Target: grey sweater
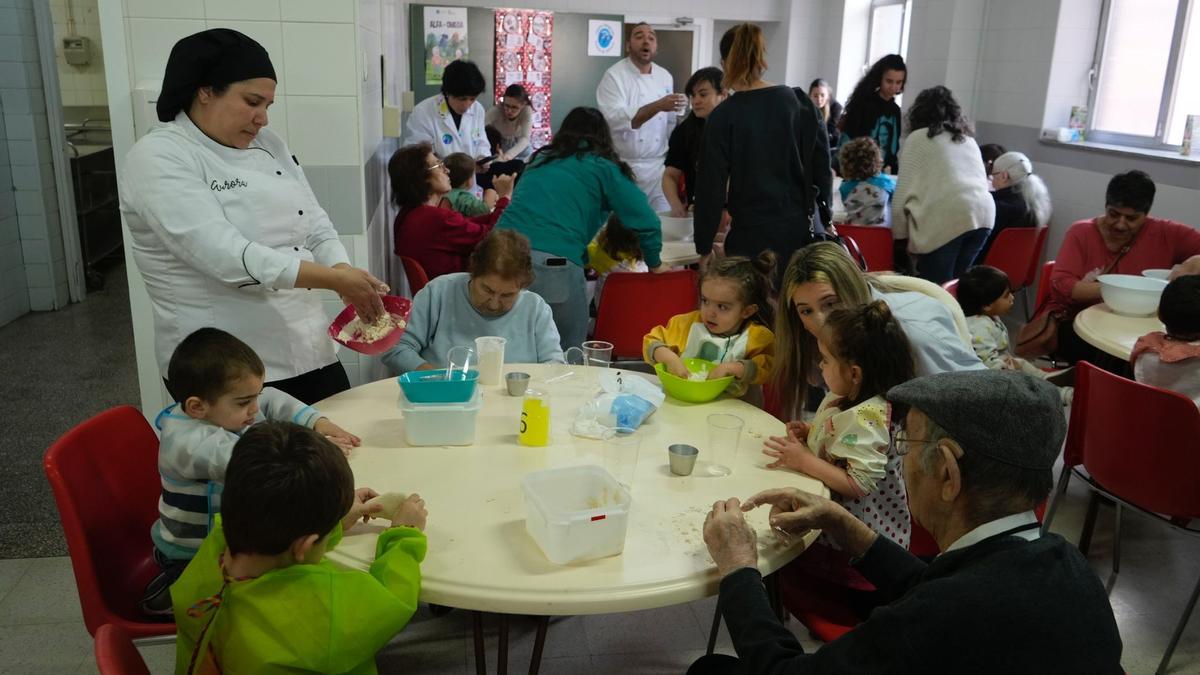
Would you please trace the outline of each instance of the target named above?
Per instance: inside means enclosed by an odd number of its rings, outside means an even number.
[[[406,330],[399,343],[380,358],[393,374],[401,374],[415,369],[426,362],[444,368],[448,351],[455,346],[474,347],[474,339],[481,336],[497,336],[506,338],[505,363],[533,363],[562,362],[563,356],[559,343],[559,334],[555,326],[550,308],[540,296],[523,289],[512,309],[502,316],[484,316],[470,304],[468,292],[469,273],[455,273],[441,276],[433,280],[416,294]]]

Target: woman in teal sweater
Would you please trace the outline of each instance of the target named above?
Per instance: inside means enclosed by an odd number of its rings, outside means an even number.
[[[625,226],[637,235],[646,262],[652,272],[666,271],[661,262],[661,224],[644,195],[633,180],[631,170],[616,155],[607,123],[598,109],[578,106],[568,114],[550,144],[537,151],[515,189],[514,197],[497,224],[497,229],[514,229],[528,237],[532,245],[535,280],[529,288],[550,305],[563,349],[581,344],[586,338],[588,316],[584,267],[587,257],[587,246],[614,211]]]

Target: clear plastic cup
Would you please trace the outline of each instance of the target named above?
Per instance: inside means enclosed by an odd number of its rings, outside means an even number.
[[[476,356],[475,352],[472,348],[464,346],[456,346],[448,350],[445,380],[465,379],[468,372],[472,367],[477,367]]]
[[[733,466],[739,446],[744,424],[742,418],[731,414],[721,413],[709,415],[707,419],[709,444],[708,451],[710,459],[709,470],[710,475],[719,476],[731,475]]]
[[[611,365],[614,346],[611,342],[593,340],[582,343],[582,350],[585,365],[607,368]]]
[[[620,427],[614,427],[605,431],[603,438],[603,461],[605,469],[611,473],[617,481],[628,489],[632,489],[632,485],[638,461],[640,450],[641,438],[632,428]]]
[[[479,377],[479,383],[486,386],[501,385],[503,377],[504,358],[506,338],[494,336],[483,336],[475,339],[475,349],[478,361]]]

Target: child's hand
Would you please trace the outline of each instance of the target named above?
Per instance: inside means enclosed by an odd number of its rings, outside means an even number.
[[[806,443],[807,438],[811,430],[811,425],[799,420],[794,420],[786,424],[787,436],[789,440],[794,440],[802,443]]]
[[[721,363],[708,371],[706,378],[710,380],[728,376],[733,376],[739,379],[743,377],[745,370],[744,365],[739,362]]]
[[[493,177],[493,186],[499,198],[511,197],[512,192],[515,179],[515,174],[501,174]]]
[[[764,443],[763,454],[773,457],[775,461],[767,465],[767,468],[776,468],[783,467],[798,471],[804,471],[804,467],[807,457],[814,456],[810,449],[801,441],[790,438],[791,432],[789,429],[789,438],[774,436],[769,437]]]
[[[342,520],[343,531],[348,531],[361,520],[366,523],[373,515],[378,513],[383,509],[383,505],[377,502],[367,503],[380,495],[370,487],[363,487],[356,490],[354,496],[354,500],[349,510]]]
[[[346,455],[348,456],[353,448],[361,445],[361,439],[355,435],[348,432],[332,422],[327,418],[321,417],[314,426],[313,430],[323,435],[341,448]]]
[[[665,346],[660,346],[655,351],[653,355],[656,361],[663,364],[665,369],[670,373],[683,379],[688,379],[690,374],[679,355],[669,348]]]
[[[392,526],[409,526],[424,531],[428,515],[425,502],[417,493],[409,495],[392,518]]]

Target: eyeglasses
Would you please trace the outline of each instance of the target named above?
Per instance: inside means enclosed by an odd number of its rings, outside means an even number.
[[[440,161],[435,164],[427,167],[427,171],[431,172],[439,170],[447,171],[444,161]]]
[[[894,448],[897,456],[902,456],[907,454],[911,449],[911,444],[924,444],[937,442],[931,439],[910,439],[907,434],[907,430],[901,429],[896,432],[894,439]]]

